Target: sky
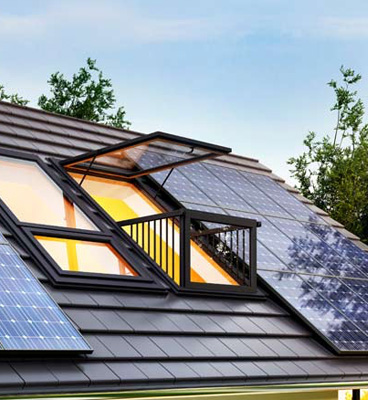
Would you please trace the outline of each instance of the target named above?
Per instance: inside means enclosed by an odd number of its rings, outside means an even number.
[[[366,103],[368,94],[368,2],[352,0],[287,1],[279,0],[86,0],[14,0],[0,2],[0,82],[8,92],[16,92],[31,101],[30,105],[37,106],[38,95],[49,92],[47,81],[51,73],[59,71],[69,77],[86,63],[87,56],[96,59],[105,76],[111,78],[119,105],[124,105],[133,130],[149,133],[158,130],[231,147],[234,153],[258,159],[280,176],[293,184],[286,160],[303,152],[303,139],[311,129],[321,136],[332,132],[336,117],[330,110],[334,100],[333,92],[327,85],[328,80],[339,78],[340,65],[352,68],[364,76],[358,92]]]

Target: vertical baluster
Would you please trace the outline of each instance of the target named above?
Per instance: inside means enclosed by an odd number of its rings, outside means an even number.
[[[146,251],[145,246],[145,222],[143,222],[142,225],[142,247],[144,251]]]
[[[241,275],[239,265],[239,231],[240,230],[236,229],[236,271],[237,269],[236,273],[239,278]]]
[[[154,234],[153,238],[154,244],[154,260],[156,263],[156,252],[157,254],[156,249],[157,245],[156,232],[156,220],[153,221],[154,229]]]
[[[162,243],[163,239],[162,234],[162,219],[159,220],[160,237],[160,261],[159,266],[160,264],[161,268],[163,268],[162,251]]]
[[[245,242],[246,244],[245,238],[246,230],[244,229],[242,229],[243,243],[242,255],[243,265],[243,284],[245,284],[246,280],[246,263],[245,246]]]
[[[230,263],[232,270],[234,270],[233,265],[233,231],[230,231]]]
[[[169,239],[168,230],[169,232],[168,225],[169,219],[167,218],[165,219],[166,223],[166,238],[165,242],[166,248],[166,258],[165,262],[166,266],[166,270],[168,273],[169,267],[168,259],[169,255]]]
[[[172,218],[172,276],[173,274],[172,278],[175,282],[175,220],[176,219]]]

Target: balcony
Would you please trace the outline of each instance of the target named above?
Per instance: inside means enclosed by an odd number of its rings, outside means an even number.
[[[260,225],[256,220],[184,209],[180,209],[175,211],[121,221],[118,224],[176,285],[183,288],[204,291],[221,291],[245,293],[256,292],[256,241],[257,229]]]

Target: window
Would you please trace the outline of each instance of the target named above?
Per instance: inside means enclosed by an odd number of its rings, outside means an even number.
[[[75,228],[91,230],[96,230],[96,228],[88,218],[82,213],[80,209],[64,196],[62,192],[55,184],[36,163],[29,161],[0,157],[0,197],[7,205],[20,221],[28,223],[51,225],[60,227]]]
[[[69,239],[46,236],[34,236],[39,242],[63,270],[78,272],[85,272],[109,274],[135,276],[136,272],[130,266],[114,249],[110,244],[81,240]]]
[[[162,210],[147,196],[133,184],[125,181],[86,175],[83,182],[83,187],[106,212],[117,222],[143,217],[161,214]],[[130,226],[122,227],[153,260],[179,285],[181,284],[180,267],[180,226],[174,218],[168,218],[158,221],[148,221],[135,229]],[[239,286],[239,282],[230,275],[213,257],[214,252],[207,252],[198,240],[190,240],[190,257],[191,261],[190,276],[190,281],[197,284],[204,283],[233,286]],[[69,173],[79,183],[83,176],[76,173]]]
[[[10,156],[0,156],[0,198],[15,216],[18,221],[17,223],[42,255],[49,263],[54,265],[52,276],[59,280],[70,281],[79,275],[82,281],[87,272],[89,279],[94,274],[100,278],[101,274],[114,276],[119,279],[142,277],[121,254],[123,248],[103,222],[96,224],[99,220],[87,207],[82,209],[77,206],[76,202],[80,201],[77,195],[70,188],[63,184],[58,185],[49,174],[49,167],[36,157],[22,155],[22,159],[10,152]]]

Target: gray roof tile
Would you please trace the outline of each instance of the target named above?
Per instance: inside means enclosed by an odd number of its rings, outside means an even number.
[[[101,331],[107,330],[107,328],[95,317],[91,311],[85,309],[81,309],[73,308],[75,309],[68,308],[64,308],[64,310],[67,314],[78,327],[82,330],[88,330]]]
[[[233,364],[236,368],[237,368],[250,379],[261,378],[265,378],[268,376],[266,372],[262,369],[257,366],[254,362],[238,361],[233,362]]]
[[[192,369],[186,364],[183,362],[161,362],[161,364],[177,381],[184,380],[191,380],[199,378],[199,375]]]
[[[70,361],[62,361],[49,361],[45,363],[47,367],[53,375],[57,378],[59,385],[69,385],[88,386],[90,383],[90,381],[85,374],[84,374]]]
[[[10,364],[12,367],[25,383],[25,386],[37,386],[41,387],[54,386],[58,386],[58,381],[56,377],[52,374],[45,364],[41,361],[35,362],[30,362],[24,361],[22,362],[11,362]]]
[[[123,358],[141,358],[141,354],[132,347],[124,337],[114,334],[115,335],[108,334],[110,335],[98,335],[97,337],[100,342],[105,346],[114,357]]]
[[[189,358],[193,356],[180,344],[180,337],[179,339],[178,337],[176,341],[173,337],[163,336],[164,337],[158,336],[152,336],[150,339],[163,351],[170,357],[175,358]]]
[[[111,370],[108,366],[101,362],[77,362],[77,366],[83,373],[83,374],[87,376],[91,382],[91,385],[95,385],[118,384],[120,381],[119,377]]]
[[[0,387],[16,387],[20,388],[24,385],[24,381],[20,376],[8,363],[2,362],[0,365],[0,377],[1,375],[0,383]]]
[[[151,362],[138,362],[140,363],[135,363],[135,366],[145,374],[150,381],[155,380],[164,381],[168,381],[174,380],[174,376],[159,363]]]
[[[109,369],[116,375],[119,377],[122,383],[128,382],[143,381],[147,381],[147,376],[139,369],[133,363],[125,362],[109,362],[105,364],[109,367]]]
[[[160,349],[149,337],[143,336],[137,336],[133,335],[131,336],[125,336],[125,340],[139,353],[146,358],[167,358],[167,354]]]

